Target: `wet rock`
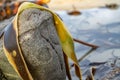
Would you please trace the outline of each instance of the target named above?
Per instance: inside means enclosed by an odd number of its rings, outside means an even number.
[[[66,78],[66,74],[64,63],[63,54],[59,41],[59,39],[56,32],[53,19],[52,14],[46,11],[42,11],[37,9],[28,9],[24,11],[23,11],[19,17],[19,22],[18,20],[19,28],[19,41],[21,49],[22,49],[23,55],[30,71],[34,79],[35,80],[65,80]],[[15,74],[17,74],[15,72],[11,73],[8,71],[14,71],[11,67],[5,72],[5,70],[7,68],[5,64],[4,68],[3,68],[2,68],[3,72],[7,73],[14,75]],[[1,39],[0,44],[0,55],[3,54],[2,46],[1,44],[3,43]],[[7,64],[9,63],[8,62],[6,58],[5,60],[3,64],[7,62]],[[16,75],[16,79],[14,80],[19,80],[18,76]],[[2,63],[0,66],[0,68],[4,66],[2,66]],[[14,78],[13,79],[9,79],[9,80],[13,80]],[[5,59],[5,55],[3,55]],[[12,66],[10,65],[6,65],[8,66]],[[3,58],[2,61],[3,63]],[[0,57],[1,59],[1,55]],[[1,60],[0,62],[1,63]]]
[[[19,18],[19,26],[20,24],[19,31],[20,36],[19,38],[21,47],[24,54],[25,59],[28,65],[28,67],[35,80],[65,80],[65,70],[64,63],[63,54],[59,41],[57,34],[55,30],[55,28],[53,18],[51,14],[49,12],[45,11],[41,11],[37,9],[28,9],[23,12]]]

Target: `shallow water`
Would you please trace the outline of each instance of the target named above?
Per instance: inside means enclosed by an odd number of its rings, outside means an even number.
[[[84,41],[90,43],[94,44],[99,46],[99,48],[91,53],[91,54],[86,57],[83,61],[87,59],[88,60],[92,62],[103,62],[115,57],[120,57],[120,8],[112,10],[113,9],[103,8],[94,8],[92,9],[80,10],[82,14],[78,16],[72,16],[67,14],[67,11],[56,11],[62,19],[67,26],[68,30],[69,30],[73,37]],[[78,59],[88,51],[90,50],[90,47],[89,47],[75,43],[75,48],[76,54]],[[78,79],[74,78],[72,79],[76,80]],[[81,65],[84,63],[80,62]],[[74,71],[73,69],[72,72]]]

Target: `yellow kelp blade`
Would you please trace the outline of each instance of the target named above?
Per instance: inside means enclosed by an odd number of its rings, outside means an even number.
[[[51,15],[53,15],[56,27],[55,27],[60,40],[60,42],[62,46],[62,48],[65,54],[68,58],[72,59],[75,65],[75,68],[77,76],[81,79],[79,80],[82,80],[81,72],[79,66],[75,53],[74,49],[74,45],[73,40],[70,34],[66,28],[66,27],[59,17],[53,12],[47,8],[43,7],[33,3],[27,2],[24,3],[19,7],[18,12],[16,16],[15,21],[16,21],[17,21],[20,14],[23,10],[30,8],[37,8],[41,10],[45,10],[51,13],[53,14]],[[16,26],[17,26],[17,22],[16,22]]]

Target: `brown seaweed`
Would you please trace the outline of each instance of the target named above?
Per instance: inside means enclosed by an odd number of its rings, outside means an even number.
[[[79,15],[82,13],[80,11],[76,10],[75,6],[73,4],[72,8],[73,6],[73,10],[68,12],[68,15],[76,15],[74,16]]]
[[[118,4],[112,3],[114,4],[106,4],[106,7],[110,9],[117,9],[119,7]]]

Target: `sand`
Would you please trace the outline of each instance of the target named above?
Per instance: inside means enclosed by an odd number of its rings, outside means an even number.
[[[96,7],[105,6],[105,4],[116,3],[119,5],[120,5],[120,0],[51,0],[49,4],[48,2],[48,7],[49,5],[50,9],[55,10],[72,10],[73,9],[73,5],[76,9],[83,9]]]

